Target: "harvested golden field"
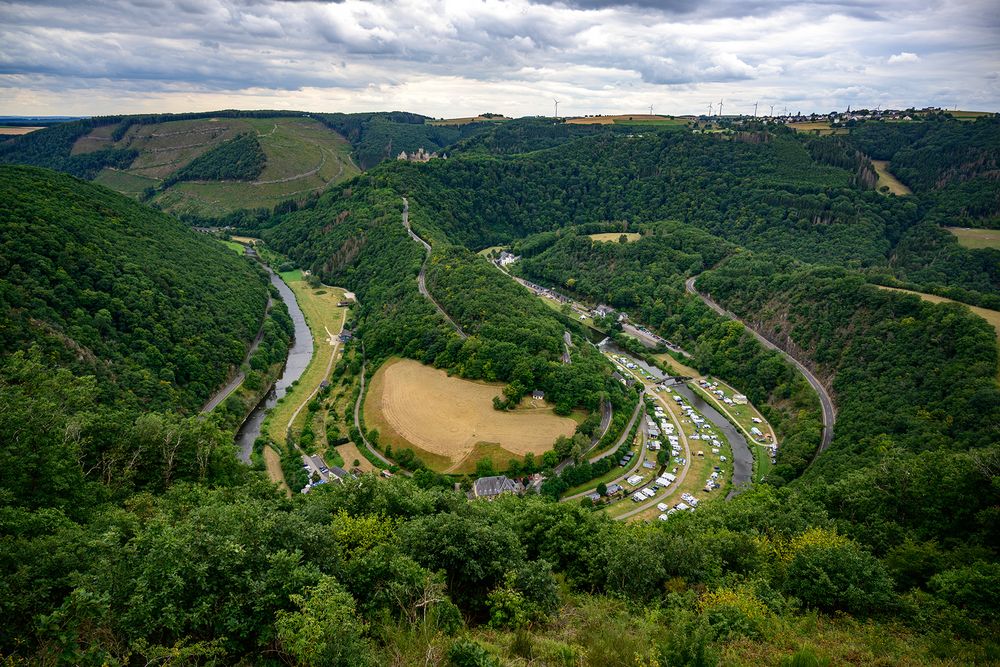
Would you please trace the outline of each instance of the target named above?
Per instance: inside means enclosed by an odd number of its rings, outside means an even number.
[[[437,120],[427,121],[426,125],[441,126],[458,126],[478,122],[500,122],[510,120],[510,118],[503,116],[493,116],[489,117],[479,116],[473,117],[465,117]]]
[[[890,193],[898,195],[907,195],[912,194],[911,189],[898,180],[892,173],[888,171],[888,161],[882,160],[871,160],[878,176],[877,187],[880,191],[883,186],[887,186]]]
[[[676,118],[654,114],[620,114],[618,115],[605,115],[586,117],[573,117],[564,119],[567,124],[599,124],[603,125],[608,124],[637,123],[670,125],[674,124],[683,125],[687,123],[688,119]]]
[[[956,236],[959,244],[965,247],[974,249],[987,248],[993,248],[1000,249],[1000,230],[986,229],[978,229],[951,227],[945,228]]]
[[[622,235],[626,236],[627,242],[631,242],[638,241],[642,236],[638,233],[609,232],[611,233],[601,233],[588,235],[590,239],[596,242],[619,242]]]
[[[40,127],[13,126],[15,127],[0,127],[0,135],[13,136],[17,136],[24,135],[37,130],[44,129]]]
[[[798,132],[804,132],[823,135],[838,134],[849,134],[849,128],[831,128],[829,122],[825,121],[816,121],[814,122],[807,122],[789,123],[787,127],[790,127]]]
[[[487,456],[503,466],[508,459],[531,453],[539,455],[550,449],[558,435],[573,435],[577,424],[573,419],[556,415],[544,401],[527,401],[513,412],[501,412],[493,409],[492,399],[501,393],[502,385],[471,381],[449,376],[444,372],[411,360],[395,359],[385,363],[373,377],[364,402],[365,427],[378,430],[380,443],[400,447],[411,447],[431,468],[445,472],[465,472],[474,470],[476,460]]]

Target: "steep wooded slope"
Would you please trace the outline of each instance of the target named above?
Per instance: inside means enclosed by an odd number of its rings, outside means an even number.
[[[5,166],[0,167],[0,308],[3,324],[0,333],[4,355],[36,344],[48,358],[80,375],[97,375],[101,394],[106,402],[131,404],[151,409],[195,409],[243,357],[260,324],[267,297],[266,282],[250,264],[208,237],[199,235],[172,218],[149,209],[103,187],[43,169]]]

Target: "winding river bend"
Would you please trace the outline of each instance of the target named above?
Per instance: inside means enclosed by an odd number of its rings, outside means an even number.
[[[744,436],[725,416],[683,384],[676,384],[671,388],[682,396],[716,428],[724,434],[732,449],[733,461],[733,476],[732,481],[733,489],[726,498],[731,498],[742,490],[750,481],[752,476],[753,456]],[[645,370],[659,382],[669,377],[658,368],[647,364],[640,359],[634,358],[611,341],[603,344],[605,348],[615,353],[628,355],[638,365]]]
[[[745,485],[750,482],[752,474],[753,458],[745,437],[729,422],[727,418],[685,385],[675,385],[672,389],[684,397],[699,412],[703,415],[720,431],[724,434],[732,449],[733,461],[733,475],[732,482],[733,488],[728,495],[727,499],[739,493]]]
[[[284,366],[282,374],[271,389],[243,423],[236,435],[236,443],[239,449],[239,456],[244,462],[249,463],[254,444],[261,431],[261,427],[267,412],[284,396],[290,386],[301,377],[313,355],[313,344],[312,335],[301,310],[292,291],[278,275],[265,265],[270,277],[271,283],[278,289],[281,299],[285,302],[294,325],[294,339]]]

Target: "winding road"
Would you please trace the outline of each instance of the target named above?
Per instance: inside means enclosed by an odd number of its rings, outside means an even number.
[[[402,198],[404,206],[402,213],[402,222],[408,233],[411,238],[422,245],[425,249],[426,255],[425,259],[421,266],[418,276],[418,288],[421,294],[431,302],[448,323],[452,326],[462,339],[466,339],[468,337],[458,324],[454,322],[446,312],[440,305],[430,294],[426,286],[426,265],[430,258],[432,250],[430,245],[413,231],[409,222],[409,207],[407,197]]]
[[[759,333],[734,314],[719,305],[706,294],[696,290],[695,283],[698,276],[693,276],[685,282],[686,292],[698,296],[706,305],[719,314],[741,323],[752,334],[766,347],[777,352],[783,356],[800,371],[819,396],[822,410],[823,428],[822,440],[813,458],[814,462],[817,456],[827,449],[832,441],[834,425],[836,418],[836,408],[826,388],[804,364]]]
[[[353,417],[355,426],[359,434],[369,453],[382,462],[387,468],[399,465],[386,457],[368,441],[360,422],[360,415],[361,405],[365,395],[366,369],[366,364],[363,357],[362,362],[360,382],[360,390],[355,404]],[[406,476],[412,476],[412,472],[400,469],[400,472]]]
[[[257,349],[264,335],[264,326],[267,320],[267,316],[272,306],[272,300],[269,294],[259,329],[235,375],[232,380],[212,395],[202,408],[201,413],[211,412],[243,383],[245,376],[242,367],[248,364],[251,357]],[[245,251],[245,256],[252,257],[253,256],[247,247]]]

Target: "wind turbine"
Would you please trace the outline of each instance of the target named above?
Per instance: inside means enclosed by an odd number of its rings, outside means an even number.
[[[758,116],[757,115],[757,111],[758,105],[759,102],[755,102],[754,109],[754,117]]]
[[[554,98],[553,100],[555,105],[555,117],[558,118],[558,110],[559,100]]]
[[[773,117],[773,113],[774,107],[776,105],[771,104],[773,105],[770,105],[770,111],[769,116],[772,117]]]
[[[723,99],[720,99],[719,106],[719,110],[718,114],[721,119],[723,107]]]
[[[649,115],[652,116],[653,114],[653,105],[650,105],[649,108]]]
[[[713,103],[710,102],[709,105],[709,110],[708,114],[709,116],[713,115]]]

